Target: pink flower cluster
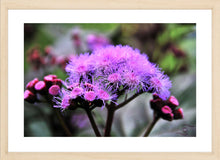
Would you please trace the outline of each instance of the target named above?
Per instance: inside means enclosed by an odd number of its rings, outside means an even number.
[[[150,102],[151,107],[155,112],[159,116],[164,119],[170,121],[179,119],[183,119],[183,109],[181,108],[176,108],[179,106],[179,102],[178,101],[174,96],[170,96],[168,100],[162,100],[156,93],[155,95],[154,93],[153,98]]]
[[[69,59],[68,57],[59,57],[54,54],[52,47],[48,46],[46,46],[43,53],[37,48],[36,47],[31,49],[28,53],[28,59],[27,59],[31,66],[32,65],[34,69],[35,70],[39,70],[40,68],[49,67],[56,65],[57,65],[63,69],[64,70]]]
[[[62,86],[62,80],[58,79],[56,75],[49,75],[45,76],[43,81],[39,81],[38,78],[36,78],[31,81],[26,85],[26,89],[24,93],[24,100],[25,100],[30,103],[33,103],[39,101],[37,97],[37,93],[38,94],[45,96],[47,95],[56,96],[58,95]]]

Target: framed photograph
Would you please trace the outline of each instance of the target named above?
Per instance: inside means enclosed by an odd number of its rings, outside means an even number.
[[[220,3],[216,1],[196,1],[190,4],[183,1],[179,2],[170,1],[164,6],[158,2],[134,2],[123,5],[122,1],[112,2],[75,3],[73,8],[70,2],[55,3],[51,1],[36,4],[31,1],[1,1],[1,94],[1,159],[78,159],[148,159],[219,159],[219,153],[220,147],[218,135],[219,108],[217,108],[218,74],[219,45],[220,39],[218,35],[220,24],[216,19],[219,15]]]

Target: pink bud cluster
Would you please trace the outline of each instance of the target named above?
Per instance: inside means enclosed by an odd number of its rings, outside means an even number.
[[[181,108],[176,108],[179,106],[179,102],[178,101],[174,96],[170,96],[168,100],[162,100],[156,93],[155,95],[154,93],[153,98],[150,102],[151,107],[155,112],[157,115],[166,120],[170,121],[179,119],[183,119],[183,109]]]
[[[24,93],[24,100],[25,100],[30,103],[34,103],[38,101],[37,96],[37,94],[44,95],[42,96],[50,95],[54,96],[58,95],[62,86],[62,80],[57,78],[57,76],[55,75],[48,75],[46,76],[45,76],[43,81],[39,81],[38,78],[36,78],[32,80],[26,85],[26,89]]]
[[[31,49],[28,53],[28,62],[33,66],[34,70],[38,70],[43,67],[49,67],[54,65],[58,65],[59,66],[64,70],[65,70],[66,64],[68,62],[69,58],[67,57],[59,57],[55,55],[53,50],[52,47],[48,46],[46,46],[43,53],[37,48],[36,47]]]

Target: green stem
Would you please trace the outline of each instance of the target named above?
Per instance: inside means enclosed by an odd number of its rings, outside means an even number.
[[[160,118],[158,115],[154,114],[154,119],[153,120],[147,129],[144,135],[144,137],[150,136],[149,135],[150,133],[157,122]]]
[[[99,137],[101,137],[101,135],[95,122],[90,109],[85,109],[86,112],[90,122],[94,131],[96,136]]]
[[[120,104],[116,106],[116,110],[124,106],[137,97],[142,93],[137,93],[139,94],[135,94]]]
[[[56,109],[55,110],[56,114],[61,125],[64,130],[64,132],[65,132],[67,136],[72,136],[72,135],[65,122],[64,121],[64,120],[61,115],[59,111]]]
[[[104,135],[105,137],[109,137],[110,136],[113,120],[114,114],[116,110],[124,106],[134,99],[142,93],[137,93],[139,94],[136,94],[127,99],[127,97],[125,101],[118,105],[117,106],[113,103],[112,103],[108,106],[105,107],[108,109],[106,124],[105,127],[105,131]]]
[[[107,137],[109,137],[111,132],[112,122],[113,124],[113,119],[115,111],[115,109],[114,109],[110,107],[109,106],[107,115],[106,126],[104,136]]]

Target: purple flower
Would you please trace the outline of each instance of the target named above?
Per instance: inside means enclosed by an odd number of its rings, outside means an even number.
[[[152,89],[153,93],[157,93],[163,100],[165,100],[169,97],[170,93],[169,89],[170,89],[172,85],[170,79],[169,81],[169,77],[165,75],[164,75],[161,73],[157,74],[155,77],[151,77],[149,81],[150,83],[149,82],[150,86],[150,89]]]
[[[59,109],[63,110],[67,109],[71,107],[71,108],[75,108],[75,105],[72,100],[70,96],[70,91],[68,91],[64,89],[63,88],[59,94],[59,96],[54,96],[53,101],[55,104],[53,107],[57,108],[61,108]]]
[[[75,57],[71,57],[71,58],[65,69],[69,76],[68,81],[69,79],[70,83],[79,83],[80,81],[81,80],[86,81],[91,74],[91,73],[93,70],[93,66],[92,59],[91,59],[89,54],[87,53],[83,54],[79,55],[81,56]]]
[[[70,94],[72,98],[75,98],[80,95],[83,94],[84,90],[83,92],[83,88],[79,87],[75,87],[71,92],[71,94]]]
[[[94,91],[88,91],[86,92],[85,92],[84,96],[85,100],[90,101],[94,101],[96,97],[96,95]]]
[[[98,93],[98,95],[99,99],[104,100],[110,100],[111,98],[110,94],[107,92],[103,90],[99,90]]]
[[[63,109],[67,109],[70,105],[70,97],[67,95],[66,95],[62,98],[61,107]]]
[[[153,63],[149,62],[148,58],[145,54],[141,54],[139,50],[135,49],[135,50],[128,46],[123,46],[120,45],[116,46],[108,46],[104,48],[100,48],[94,51],[90,54],[87,53],[71,59],[70,63],[66,66],[66,70],[69,75],[68,82],[70,86],[73,83],[77,83],[86,82],[90,83],[95,80],[99,86],[98,88],[106,88],[111,90],[113,95],[121,89],[119,88],[124,88],[128,92],[150,92],[157,93],[163,99],[168,98],[170,94],[169,90],[171,87],[171,83],[168,77],[161,72],[159,68]]]
[[[109,39],[103,35],[99,35],[91,34],[87,36],[87,40],[88,48],[91,50],[95,50],[106,46],[110,44]]]
[[[108,81],[111,83],[116,83],[120,81],[121,79],[121,77],[119,73],[113,73],[109,75],[108,76]]]
[[[129,46],[123,46],[120,45],[116,46],[108,46],[94,50],[91,54],[87,53],[77,56],[73,56],[69,62],[66,67],[66,71],[69,76],[66,80],[65,84],[67,89],[62,91],[61,97],[65,97],[66,94],[74,101],[80,101],[75,104],[82,105],[88,104],[83,102],[93,102],[89,104],[92,105],[97,101],[102,101],[104,105],[106,101],[111,101],[116,102],[118,97],[119,97],[124,93],[135,93],[144,92],[157,93],[161,99],[166,100],[170,95],[171,82],[167,76],[154,64],[150,62],[145,54],[141,54],[138,49],[134,49]],[[63,108],[61,104],[61,108]]]

